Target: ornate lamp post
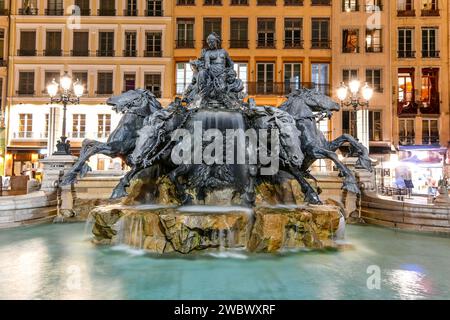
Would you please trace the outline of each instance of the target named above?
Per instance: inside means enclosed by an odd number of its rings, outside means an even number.
[[[47,86],[47,91],[51,99],[51,103],[63,103],[63,118],[62,135],[56,146],[57,150],[53,155],[70,155],[70,143],[67,139],[66,132],[66,113],[68,104],[78,104],[82,95],[85,89],[78,79],[74,84],[71,77],[66,71],[64,75],[60,78],[60,83],[58,83],[53,79],[52,83]]]
[[[353,125],[352,129],[357,138],[365,147],[369,148],[368,111],[369,103],[373,96],[374,90],[366,83],[361,89],[361,84],[359,80],[354,80],[349,83],[349,88],[343,82],[337,91],[338,100],[339,99],[342,106],[349,107],[353,107],[354,117]]]

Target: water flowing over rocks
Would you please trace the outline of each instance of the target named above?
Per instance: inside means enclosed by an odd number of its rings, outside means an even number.
[[[148,207],[129,207],[122,205],[96,207],[91,213],[94,222],[93,226],[94,242],[100,244],[123,244],[157,254],[176,252],[184,254],[207,249],[220,249],[245,248],[249,251],[273,253],[288,249],[312,248],[317,249],[335,247],[334,236],[339,227],[339,222],[342,216],[338,207],[330,206],[276,207],[258,207],[253,210],[233,207]]]

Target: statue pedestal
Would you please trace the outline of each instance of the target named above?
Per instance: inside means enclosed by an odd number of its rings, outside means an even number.
[[[77,157],[70,155],[52,155],[40,161],[44,165],[43,174],[43,178],[41,190],[48,193],[58,192],[58,184],[60,179],[73,165],[76,161]],[[73,185],[61,186],[58,199],[57,198],[59,208],[57,217],[55,219],[56,222],[62,221],[64,217],[72,215],[73,204],[74,202]]]

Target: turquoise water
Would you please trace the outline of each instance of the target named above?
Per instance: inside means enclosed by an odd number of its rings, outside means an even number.
[[[0,299],[23,299],[426,299],[439,298],[450,299],[450,239],[432,236],[398,232],[391,230],[371,227],[347,226],[347,241],[351,242],[355,249],[336,252],[301,252],[278,255],[246,255],[241,252],[223,252],[215,256],[203,254],[188,258],[180,257],[164,258],[146,255],[141,252],[119,247],[97,247],[90,243],[83,224],[67,224],[63,225],[45,225],[0,231]],[[375,271],[374,277],[369,279],[372,290],[368,289],[368,267],[371,272]],[[376,277],[377,265],[381,273]],[[377,290],[377,279],[381,280]]]

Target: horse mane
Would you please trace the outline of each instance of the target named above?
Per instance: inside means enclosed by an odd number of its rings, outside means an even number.
[[[310,117],[313,117],[314,115],[311,109],[305,102],[305,98],[310,98],[312,94],[312,90],[305,88],[301,88],[294,91],[287,95],[287,99],[280,107],[280,109],[285,111],[291,115],[295,119]]]

